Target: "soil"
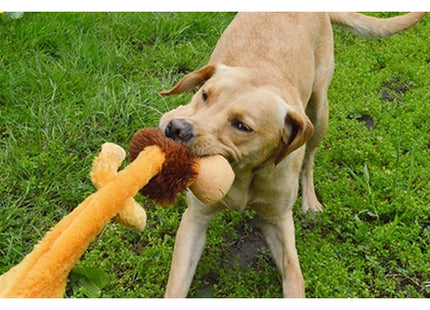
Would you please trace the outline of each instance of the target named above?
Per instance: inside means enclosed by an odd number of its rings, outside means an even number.
[[[238,262],[238,266],[243,269],[252,268],[252,269],[257,268],[259,254],[263,251],[268,252],[267,246],[262,233],[259,227],[259,221],[257,217],[248,219],[246,223],[247,228],[242,226],[235,229],[238,237],[232,240],[232,244],[229,250],[226,254],[226,258],[223,264],[231,268]],[[275,266],[274,262],[272,261],[270,256],[269,262]]]
[[[409,86],[405,83],[397,79],[395,79],[383,83],[380,88],[381,98],[382,101],[394,102],[392,101],[397,100],[408,91],[409,91]]]

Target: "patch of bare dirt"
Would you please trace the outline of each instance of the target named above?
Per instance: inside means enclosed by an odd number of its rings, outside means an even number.
[[[229,250],[226,254],[225,265],[229,267],[233,267],[237,261],[240,268],[257,268],[259,254],[264,251],[268,251],[263,235],[259,227],[259,219],[256,217],[246,220],[246,226],[237,227],[236,232],[239,237],[232,241],[232,244]],[[275,265],[270,256],[269,263]]]
[[[392,102],[396,100],[398,101],[401,97],[403,95],[407,92],[409,91],[410,87],[405,83],[397,79],[394,79],[383,83],[380,88],[381,98],[382,101],[385,101]]]

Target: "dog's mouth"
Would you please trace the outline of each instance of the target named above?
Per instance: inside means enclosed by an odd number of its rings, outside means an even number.
[[[189,150],[199,158],[218,155],[224,157],[228,162],[231,165],[234,161],[233,157],[225,152],[209,145],[196,143],[195,139],[191,139],[186,141],[182,141],[181,139],[177,139],[173,137],[169,136],[164,133],[166,137],[167,137],[179,143],[185,144]]]
[[[196,138],[191,141],[187,145],[191,152],[192,152],[198,157],[202,157],[213,156],[217,155],[223,157],[231,164],[237,160],[237,156],[234,152],[230,151],[227,147],[221,144],[210,143],[209,139],[204,139],[197,135]]]
[[[211,156],[215,156],[216,155],[224,157],[228,162],[230,164],[232,164],[234,160],[233,159],[233,158],[224,152],[220,151],[218,151],[214,148],[209,146],[200,146],[196,144],[191,143],[187,145],[190,151],[200,158]]]

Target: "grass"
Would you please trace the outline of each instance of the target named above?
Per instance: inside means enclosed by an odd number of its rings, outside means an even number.
[[[22,18],[12,20],[0,15],[0,167],[0,274],[19,263],[46,231],[94,191],[88,176],[93,157],[105,141],[115,142],[127,148],[133,133],[143,127],[155,127],[162,113],[189,100],[190,95],[167,98],[158,95],[158,91],[168,88],[184,74],[205,64],[218,38],[233,17],[233,13],[209,13],[26,13]],[[430,77],[430,19],[428,15],[419,25],[404,34],[383,40],[367,40],[335,27],[335,47],[336,69],[329,95],[331,113],[329,132],[317,154],[315,172],[317,192],[326,209],[313,220],[299,215],[300,198],[295,205],[297,245],[306,284],[306,297],[430,297],[430,100],[428,84]],[[162,297],[167,281],[175,233],[186,204],[184,197],[179,198],[174,208],[164,209],[138,195],[148,214],[148,227],[141,235],[113,223],[108,225],[90,246],[71,274],[66,293],[67,297]],[[190,297],[281,297],[280,276],[264,243],[252,210],[244,213],[224,212],[215,218],[208,231],[208,241],[189,293]],[[391,13],[374,13],[380,17]]]

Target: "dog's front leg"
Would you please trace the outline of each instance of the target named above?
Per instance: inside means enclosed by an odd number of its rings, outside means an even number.
[[[192,204],[186,210],[183,215],[179,228],[176,235],[176,239],[174,247],[172,264],[165,297],[170,298],[175,298],[186,297],[188,291],[205,244],[206,240],[206,231],[210,221],[216,214],[219,210],[200,204]]]
[[[291,297],[296,298],[301,297],[305,297],[304,288],[304,282],[298,258],[295,242],[295,235],[294,224],[291,210],[290,210],[278,216],[267,218],[262,217],[261,228],[267,243],[273,255],[275,261],[281,273],[283,282],[282,284],[284,297]]]

